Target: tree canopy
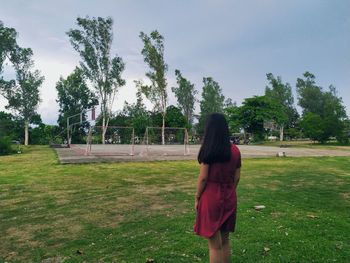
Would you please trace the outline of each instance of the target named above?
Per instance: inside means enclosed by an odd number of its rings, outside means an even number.
[[[274,101],[277,105],[278,103],[280,112],[276,113],[279,116],[276,119],[278,125],[280,129],[280,140],[283,141],[284,135],[284,128],[292,124],[296,110],[294,106],[294,98],[292,94],[292,89],[289,83],[283,83],[280,76],[275,77],[271,72],[266,75],[270,86],[266,86],[265,91],[265,96],[270,99]]]
[[[213,78],[209,77],[205,77],[204,79],[203,77],[203,89],[201,94],[200,109],[200,114],[198,126],[198,132],[201,133],[204,131],[205,120],[207,116],[211,113],[223,113],[224,109],[224,104],[225,98],[219,85],[218,82],[214,81]]]
[[[4,62],[4,58],[8,58],[15,71],[15,79],[9,80],[4,80],[2,75],[0,81],[0,92],[7,100],[6,108],[14,111],[24,122],[24,127],[25,137],[24,141],[25,145],[28,145],[29,139],[29,124],[31,123],[32,117],[36,115],[38,106],[40,102],[40,94],[39,89],[45,79],[38,70],[33,70],[34,64],[33,59],[32,61],[33,51],[29,48],[23,48],[17,45],[15,37],[17,36],[16,31],[11,28],[6,28],[0,23],[0,38],[5,40],[1,45],[0,56],[0,75],[2,72],[2,63]]]
[[[312,139],[323,143],[332,137],[336,137],[340,141],[344,142],[348,141],[348,137],[346,133],[346,127],[347,115],[342,100],[342,98],[337,96],[337,92],[334,86],[330,85],[328,91],[324,91],[322,87],[316,85],[315,76],[308,72],[303,73],[304,78],[298,78],[296,84],[298,95],[298,104],[302,107],[303,113],[303,118],[301,122],[301,126],[305,135],[310,137]]]
[[[183,77],[180,71],[175,69],[175,73],[178,87],[172,87],[172,91],[173,91],[176,97],[177,101],[177,105],[184,115],[188,124],[191,125],[193,117],[193,113],[195,108],[195,103],[197,100],[195,96],[196,96],[198,92],[190,81]]]
[[[121,76],[122,72],[124,71],[125,65],[121,57],[111,55],[111,50],[113,38],[112,28],[113,24],[112,18],[92,17],[81,18],[77,17],[77,25],[80,29],[72,29],[67,32],[67,34],[73,47],[79,54],[82,60],[80,63],[80,67],[93,86],[100,102],[102,117],[102,124],[103,128],[102,137],[102,142],[105,142],[104,137],[111,113],[117,91],[120,87],[125,85],[125,81]]]
[[[152,83],[149,85],[145,85],[139,81],[139,86],[141,90],[150,101],[154,104],[154,108],[160,112],[162,116],[162,144],[165,144],[164,135],[165,121],[168,95],[167,90],[167,85],[166,74],[168,67],[164,60],[164,38],[156,29],[148,35],[141,31],[139,36],[144,44],[143,48],[141,52],[144,58],[144,62],[149,66],[149,70],[146,75]]]

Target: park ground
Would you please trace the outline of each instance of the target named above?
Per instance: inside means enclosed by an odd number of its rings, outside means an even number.
[[[193,233],[195,184],[199,165],[194,161],[179,161],[111,163],[60,165],[54,150],[44,146],[33,146],[25,149],[22,154],[0,157],[0,262],[153,262],[208,262],[207,242]],[[235,262],[349,262],[350,252],[350,157],[298,157],[292,158],[243,159],[242,176],[238,191],[239,201],[237,228],[231,240]],[[253,205],[266,205],[263,211],[254,210]]]

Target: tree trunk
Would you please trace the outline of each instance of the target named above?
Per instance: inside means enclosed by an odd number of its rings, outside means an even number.
[[[105,138],[106,130],[107,130],[105,126],[106,126],[106,122],[105,113],[103,113],[102,128],[102,144],[105,144]]]
[[[280,141],[283,141],[284,139],[284,125],[281,125],[280,128]]]
[[[165,145],[165,114],[163,115],[162,124],[162,145]]]
[[[25,131],[25,140],[24,144],[27,146],[28,145],[29,137],[29,131],[28,133],[29,125],[29,121],[27,120],[26,119],[24,127]]]

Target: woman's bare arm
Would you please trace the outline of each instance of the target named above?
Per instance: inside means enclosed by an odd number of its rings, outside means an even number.
[[[198,201],[202,193],[203,192],[206,185],[207,180],[209,171],[209,166],[208,164],[204,164],[202,163],[200,167],[200,173],[197,180],[197,189],[195,197],[197,201]]]
[[[237,188],[240,178],[240,168],[238,168],[235,170],[234,181],[234,187]]]

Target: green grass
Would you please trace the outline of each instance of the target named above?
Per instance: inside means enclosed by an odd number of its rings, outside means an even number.
[[[39,262],[48,258],[61,258],[65,262],[145,262],[149,257],[158,262],[208,262],[207,241],[193,234],[192,229],[195,217],[193,205],[198,164],[194,161],[68,165],[59,165],[55,152],[47,147],[36,146],[24,149],[24,154],[0,157],[0,262]],[[237,228],[231,239],[235,262],[350,262],[350,157],[345,157],[324,158],[244,159],[241,182],[238,191],[239,205]],[[255,211],[252,206],[262,203],[267,208],[260,212]],[[264,252],[264,247],[269,248],[269,252]]]
[[[276,141],[265,141],[263,142],[255,143],[252,145],[271,146],[282,146],[280,145],[296,148],[305,148],[318,149],[335,150],[339,150],[350,151],[350,144],[342,144],[335,141],[326,143],[324,144],[316,142],[308,141],[282,141],[284,142]]]

